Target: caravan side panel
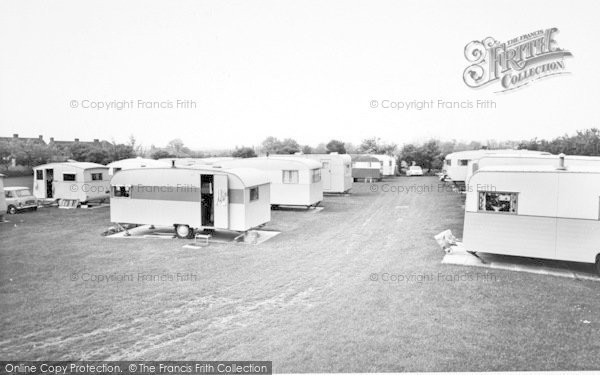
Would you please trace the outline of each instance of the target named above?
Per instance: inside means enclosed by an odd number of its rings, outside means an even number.
[[[250,202],[250,189],[245,189],[245,200],[246,204],[245,219],[245,228],[236,230],[247,230],[270,221],[271,219],[271,209],[270,184],[259,185],[259,200]]]
[[[556,250],[556,258],[562,260],[591,263],[595,262],[596,255],[600,253],[600,221],[596,220],[588,220],[559,218],[557,220],[556,235],[557,239]]]
[[[153,199],[141,199],[119,198],[112,197],[111,202],[111,222],[141,224],[149,224],[163,226],[170,226],[174,224],[186,224],[195,228],[201,227],[201,207],[199,197],[197,202],[167,200]]]
[[[467,250],[488,253],[552,259],[555,257],[556,239],[554,234],[557,223],[557,218],[482,213],[466,212],[465,216],[463,236],[464,245]]]

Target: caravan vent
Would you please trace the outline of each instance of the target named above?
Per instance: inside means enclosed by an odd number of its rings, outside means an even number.
[[[567,169],[565,165],[565,155],[566,154],[563,153],[559,154],[559,165],[557,169],[560,170],[565,170]]]

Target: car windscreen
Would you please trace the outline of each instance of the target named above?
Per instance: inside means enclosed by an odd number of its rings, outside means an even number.
[[[17,190],[16,192],[18,197],[27,197],[32,195],[30,191],[31,190],[25,189],[21,190]]]

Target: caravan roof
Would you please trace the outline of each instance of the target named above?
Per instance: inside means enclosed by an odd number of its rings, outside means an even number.
[[[355,158],[352,159],[353,162],[379,162],[382,161],[378,158],[372,155],[360,155]]]
[[[551,165],[500,165],[498,166],[489,166],[481,168],[474,173],[476,174],[486,172],[517,172],[540,173],[558,173],[556,172],[565,173],[600,173],[600,166],[589,166],[575,165],[569,166],[567,165],[565,169],[559,169],[555,166]]]
[[[480,158],[484,156],[500,154],[511,154],[528,156],[535,155],[552,155],[548,152],[519,149],[500,149],[496,150],[484,149],[479,150],[471,150],[454,152],[446,155],[445,159],[465,159],[469,160],[477,158]]]
[[[165,176],[171,171],[190,171],[191,173],[210,174],[225,174],[235,176],[239,180],[243,187],[251,187],[270,183],[268,177],[260,171],[252,168],[236,168],[228,169],[214,168],[207,166],[205,167],[171,168],[167,167],[147,169],[137,169],[129,170],[127,174],[118,173],[114,175],[111,181],[111,185],[125,185],[130,184],[131,177],[134,176],[136,184],[140,183],[155,184],[158,186],[165,184]],[[151,171],[156,173],[149,173]]]
[[[46,168],[52,166],[62,165],[71,167],[85,170],[88,169],[103,168],[107,168],[106,166],[101,164],[89,162],[82,162],[70,161],[68,162],[63,162],[49,163],[36,166],[35,168],[42,168],[42,167]]]
[[[111,168],[117,167],[126,168],[133,168],[154,167],[169,166],[169,164],[164,161],[139,157],[133,158],[124,159],[112,162],[105,166]]]
[[[262,157],[227,160],[223,160],[212,165],[215,167],[221,167],[226,168],[238,166],[251,167],[256,166],[262,169],[273,170],[284,170],[292,166],[296,169],[321,169],[321,164],[314,160],[296,157],[282,157],[270,156],[268,157]]]

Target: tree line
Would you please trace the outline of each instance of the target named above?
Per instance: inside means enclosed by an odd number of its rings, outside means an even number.
[[[302,145],[292,138],[279,139],[270,135],[257,147],[240,146],[232,150],[209,154],[201,151],[195,151],[184,145],[182,139],[173,139],[163,148],[152,146],[147,150],[138,144],[132,135],[125,144],[104,141],[95,143],[87,142],[71,142],[67,144],[45,144],[30,140],[17,142],[4,140],[0,141],[0,157],[4,171],[13,163],[20,166],[31,167],[49,162],[73,160],[107,164],[114,161],[140,156],[156,159],[174,157],[188,157],[197,158],[211,156],[254,157],[259,155],[294,154],[299,152],[307,154],[316,154],[336,152],[342,154],[385,154],[397,157],[398,164],[403,166],[418,165],[428,170],[437,170],[442,168],[444,158],[447,154],[459,151],[483,149],[524,149],[549,152],[553,154],[565,153],[571,155],[600,156],[600,131],[597,127],[578,131],[573,135],[563,135],[550,140],[538,139],[515,141],[501,141],[491,140],[484,142],[441,141],[436,139],[431,139],[421,143],[408,143],[400,147],[395,143],[388,143],[376,137],[364,139],[357,145],[337,139],[333,139],[326,143],[321,143],[316,146]]]

